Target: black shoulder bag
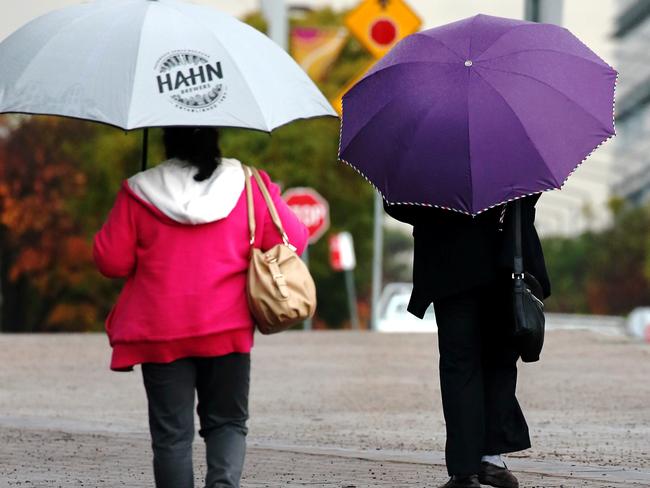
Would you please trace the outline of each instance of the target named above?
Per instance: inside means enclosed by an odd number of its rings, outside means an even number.
[[[527,362],[533,362],[538,361],[543,345],[545,328],[544,305],[541,299],[541,287],[533,275],[524,272],[522,246],[522,221],[521,200],[516,200],[515,205],[515,216],[514,220],[515,230],[515,241],[513,285],[514,331],[516,341],[518,346],[522,361]]]

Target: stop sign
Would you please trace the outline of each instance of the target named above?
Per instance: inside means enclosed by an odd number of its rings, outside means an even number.
[[[326,232],[329,227],[329,204],[315,189],[302,187],[289,189],[283,194],[283,198],[299,219],[308,229],[309,233],[309,243],[313,245]]]

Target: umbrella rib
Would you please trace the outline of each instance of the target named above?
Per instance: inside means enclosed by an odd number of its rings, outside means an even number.
[[[579,108],[588,115],[600,125],[598,126],[602,126],[602,122],[588,110],[575,100],[571,98],[567,95],[558,89],[554,87],[548,83],[526,74],[512,71],[504,70],[483,66],[480,68],[489,70],[523,77],[527,78],[533,81],[548,87],[562,96]],[[607,127],[603,127],[606,132],[610,133],[610,129]],[[486,79],[482,77],[484,80]]]
[[[132,83],[132,87],[131,94],[129,98],[127,119],[125,125],[125,126],[130,128],[132,105],[135,93],[135,78],[137,74],[137,68],[139,64],[140,53],[144,36],[144,21],[146,21],[147,13],[152,3],[147,2],[147,6],[144,12],[142,25],[138,41],[138,45],[135,60],[133,74],[134,79]]]
[[[52,34],[47,42],[43,43],[41,47],[32,55],[32,60],[36,59],[50,43],[50,42],[56,38],[61,34],[72,26],[82,21],[83,21],[97,13],[96,11],[92,11],[81,17],[75,18],[70,22],[66,24],[61,26],[56,32]],[[24,70],[20,77],[15,81],[15,85],[19,85],[25,74],[26,70]]]
[[[468,79],[468,83],[466,97],[466,106],[467,128],[467,158],[468,164],[469,180],[471,203],[470,208],[474,211],[474,189],[473,178],[471,153],[471,138],[470,119],[469,100],[471,77],[471,70],[467,70]]]
[[[435,37],[427,35],[420,33],[418,33],[414,35],[420,37],[421,37],[435,41],[446,49],[450,52],[457,56],[460,60],[464,60],[465,58],[460,54],[454,50],[452,49],[445,43],[439,39]]]
[[[531,22],[527,22],[517,25],[513,26],[509,29],[500,35],[477,57],[476,61],[480,61],[483,55],[484,56],[500,39],[509,34],[513,31],[525,27],[531,27],[541,25],[541,24]]]
[[[613,69],[610,65],[603,60],[599,58],[600,63],[596,62],[596,61],[576,54],[545,48],[536,48],[532,49],[525,49],[490,58],[480,59],[481,62],[493,61],[511,56],[522,53],[535,52],[550,52],[572,57],[597,65],[602,67],[604,65],[609,68]]]
[[[82,120],[100,123],[109,126],[127,130],[127,126],[122,126],[105,121],[98,118],[84,117],[45,112],[21,110],[22,111],[5,111],[0,113],[27,114],[32,115],[59,116],[63,116],[78,120]],[[42,45],[32,56],[32,60],[38,57],[46,49],[50,42],[72,26],[89,18],[96,14],[103,13],[95,10],[80,17],[75,18],[68,23],[63,25],[52,34],[47,42]],[[26,69],[15,82],[15,85],[19,85],[25,74]]]
[[[424,65],[435,64],[454,65],[458,64],[455,62],[451,62],[431,60],[425,61],[412,61],[402,62],[383,67],[379,67],[378,69],[372,68],[365,77],[355,84],[355,87],[361,84],[366,80],[377,74],[381,73],[391,68],[409,65]]]
[[[505,98],[485,77],[481,76],[477,69],[473,71],[498,95],[503,101],[505,105],[508,109],[514,115],[523,131],[530,143],[532,147],[544,163],[555,183],[558,188],[561,186],[555,174],[551,170],[546,163],[545,159],[542,155],[539,149],[534,142],[531,137],[519,116],[510,105]]]
[[[472,47],[474,36],[474,32],[472,29],[477,20],[480,16],[481,15],[475,15],[467,29],[470,31],[469,44],[468,59],[472,59]]]
[[[343,148],[342,138],[340,138],[339,155],[339,159],[350,166],[368,181],[382,196],[385,201],[390,203],[385,193],[380,189],[378,185],[371,181],[363,171],[343,158],[343,152],[351,146],[354,141],[358,138],[366,127],[380,114],[390,105],[395,102],[400,102],[395,98],[388,101],[367,120],[356,132]],[[430,107],[422,117],[420,120],[424,119],[430,114],[434,107]],[[341,126],[341,135],[343,132],[343,126],[345,122],[345,117],[342,117]],[[405,203],[417,205],[421,205],[422,204],[411,202],[393,202],[396,203]],[[402,66],[400,65],[393,65],[384,69],[387,69]],[[345,97],[343,100],[343,113],[345,113]],[[409,154],[413,147],[412,145],[405,154]],[[458,212],[467,213],[463,211],[457,210]],[[416,129],[414,133],[418,133]],[[443,209],[447,207],[439,207]]]
[[[473,212],[474,208],[474,191],[471,152],[471,137],[470,122],[469,99],[471,76],[471,70],[467,70],[467,81],[466,104],[467,134],[467,142],[468,140],[467,149],[468,172],[468,176],[470,191],[470,196],[471,200],[470,207]],[[471,22],[469,27],[470,33],[469,46],[468,59],[472,59],[472,55],[473,53],[472,48],[474,33],[471,29],[474,25],[479,17],[479,15],[476,15]]]
[[[351,93],[354,89],[373,77],[374,76],[380,73],[384,73],[389,70],[395,68],[400,67],[407,64],[429,64],[426,62],[410,62],[406,63],[403,63],[392,65],[375,72],[363,79],[354,86],[350,91],[346,93],[343,98],[344,103],[347,96],[347,94]],[[383,105],[359,128],[354,136],[350,140],[346,145],[346,149],[349,146],[367,126],[372,122],[373,118],[380,114],[388,105],[394,101],[394,97]],[[344,118],[342,118],[341,127],[344,122]]]
[[[361,126],[348,142],[344,148],[341,147],[340,152],[339,150],[340,155],[359,137],[361,133],[373,120],[376,117],[386,109],[389,105],[395,101],[395,99],[391,99],[384,104],[381,108]],[[344,125],[342,121],[341,126]]]

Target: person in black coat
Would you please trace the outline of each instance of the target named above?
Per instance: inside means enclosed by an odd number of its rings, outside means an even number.
[[[451,478],[444,488],[468,487],[479,488],[481,483],[506,488],[518,488],[518,482],[502,461],[501,454],[523,450],[530,447],[528,428],[515,394],[519,354],[513,338],[512,279],[514,256],[514,207],[513,203],[497,206],[473,217],[452,211],[413,205],[385,205],[386,212],[397,220],[413,225],[414,247],[413,288],[408,311],[422,319],[428,306],[433,302],[438,328],[441,392],[447,434],[446,451],[446,465]],[[535,208],[539,195],[522,198],[522,238],[524,269],[539,281],[543,298],[549,297],[551,290],[540,241],[534,226]]]

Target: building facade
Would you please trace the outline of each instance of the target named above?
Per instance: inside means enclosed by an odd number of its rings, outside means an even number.
[[[615,59],[620,75],[617,90],[617,139],[615,145],[617,180],[614,187],[614,193],[635,205],[640,205],[650,202],[650,0],[619,0],[615,29],[613,35],[616,42]]]

